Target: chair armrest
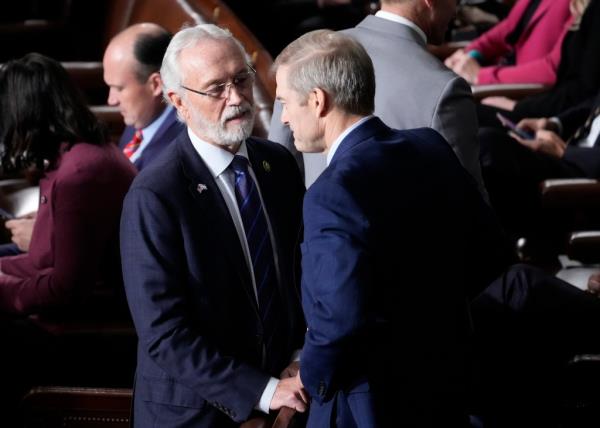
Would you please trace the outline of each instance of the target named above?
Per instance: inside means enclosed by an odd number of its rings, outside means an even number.
[[[542,203],[544,207],[553,208],[574,208],[579,209],[600,208],[600,181],[592,179],[579,179],[551,179],[543,181],[541,185],[541,193]]]
[[[546,91],[549,87],[545,85],[533,83],[523,83],[521,84],[502,84],[480,85],[475,85],[471,87],[475,99],[479,101],[484,98],[492,96],[501,96],[517,100]]]
[[[574,232],[570,235],[567,247],[567,254],[570,259],[577,260],[585,264],[589,264],[600,263],[600,231],[577,231],[579,232]]]
[[[427,49],[429,52],[440,60],[443,61],[457,50],[462,49],[468,45],[470,41],[459,41],[455,42],[450,42],[439,45],[427,45]]]
[[[108,426],[117,428],[130,426],[130,413],[132,402],[132,393],[131,389],[42,386],[31,389],[23,398],[22,403],[28,424],[25,426]]]

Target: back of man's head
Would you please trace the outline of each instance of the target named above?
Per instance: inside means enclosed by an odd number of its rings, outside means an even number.
[[[133,46],[133,56],[137,63],[136,71],[139,81],[144,82],[153,72],[159,72],[165,52],[172,38],[172,34],[163,28],[156,26],[156,28],[150,28],[146,31],[140,32],[135,39]]]
[[[308,96],[309,92],[315,88],[319,88],[326,92],[332,99],[335,105],[347,113],[359,115],[369,115],[374,111],[375,79],[372,61],[362,45],[351,37],[346,35],[328,30],[316,30],[300,37],[288,45],[275,60],[274,70],[282,66],[288,67],[288,83],[291,88],[302,96]]]

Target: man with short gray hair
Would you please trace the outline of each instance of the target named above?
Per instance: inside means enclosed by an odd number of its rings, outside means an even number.
[[[326,30],[306,34],[286,47],[275,61],[277,98],[282,107],[281,120],[293,131],[296,148],[302,153],[325,153],[328,166],[308,190],[304,201],[304,239],[302,246],[302,301],[307,327],[297,382],[312,396],[308,427],[454,427],[467,426],[465,394],[470,323],[468,299],[480,291],[503,270],[507,261],[503,236],[490,209],[444,139],[433,129],[393,130],[374,115],[375,79],[372,62],[364,48],[350,36]],[[441,276],[430,274],[432,260]]]
[[[363,45],[373,61],[377,86],[375,101],[375,113],[387,124],[397,129],[431,127],[440,133],[452,148],[462,164],[476,182],[482,195],[487,198],[482,178],[479,160],[479,144],[477,138],[477,119],[475,105],[469,85],[461,78],[448,69],[427,51],[426,44],[441,44],[448,24],[454,15],[456,7],[456,0],[381,0],[381,11],[372,16],[368,16],[354,28],[342,31],[358,40]],[[289,131],[279,120],[280,107],[276,101],[268,139],[284,145],[297,155]],[[300,165],[304,167],[306,186],[310,185],[325,168],[325,159],[319,155],[306,154],[297,156]]]
[[[253,84],[254,72],[241,45],[228,31],[206,24],[182,30],[174,36],[166,52],[161,71],[165,95],[187,127],[154,163],[139,174],[125,199],[121,227],[121,251],[125,287],[139,342],[133,411],[135,427],[234,427],[251,417],[254,410],[266,412],[286,406],[305,411],[307,398],[294,379],[298,363],[293,361],[293,353],[301,347],[304,327],[298,293],[294,285],[296,252],[301,223],[301,204],[304,191],[299,172],[291,155],[282,146],[250,137],[254,118]]]

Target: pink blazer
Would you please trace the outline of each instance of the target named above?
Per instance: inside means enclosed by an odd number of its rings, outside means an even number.
[[[569,0],[542,0],[514,47],[507,44],[506,38],[515,28],[528,5],[530,0],[518,0],[511,10],[510,14],[502,21],[468,45],[465,51],[476,50],[482,54],[488,64],[496,64],[482,67],[478,75],[478,84],[509,83],[539,83],[551,85],[555,82],[558,64],[560,60],[562,40],[571,23],[572,19],[569,9]],[[506,66],[498,64],[501,59],[514,50],[517,65]]]

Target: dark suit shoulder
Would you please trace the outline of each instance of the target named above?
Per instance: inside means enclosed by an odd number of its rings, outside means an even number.
[[[181,162],[181,155],[178,146],[181,140],[177,138],[174,143],[167,146],[156,160],[142,170],[137,176],[132,185],[132,189],[143,187],[151,189],[149,190],[159,191],[163,189],[168,189],[175,182],[182,177]]]

